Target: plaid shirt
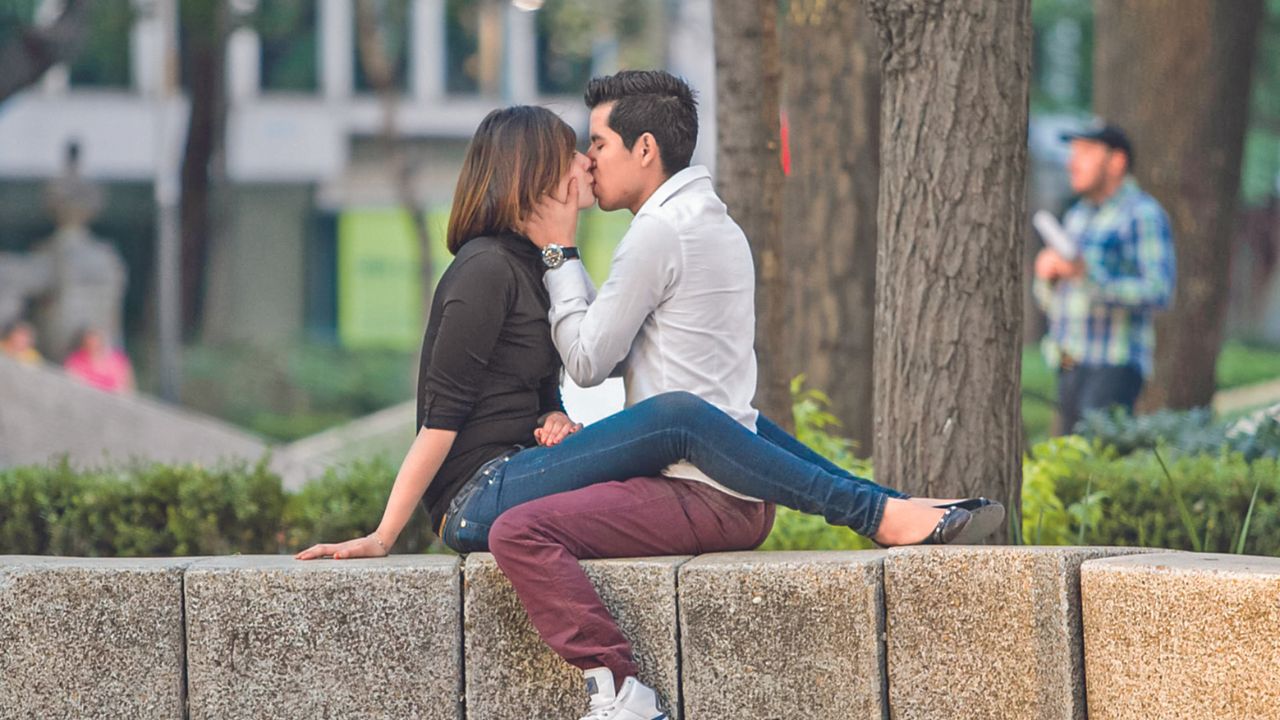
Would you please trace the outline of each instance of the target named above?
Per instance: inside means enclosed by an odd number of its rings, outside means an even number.
[[[1140,189],[1131,177],[1109,198],[1097,206],[1081,199],[1063,217],[1064,230],[1080,244],[1080,256],[1086,265],[1084,277],[1058,280],[1052,284],[1037,277],[1033,288],[1037,304],[1048,314],[1049,330],[1041,345],[1050,367],[1058,368],[1063,353],[1082,366],[1137,366],[1146,378],[1152,372],[1154,339],[1153,313],[1170,305],[1175,281],[1175,256],[1168,216],[1155,199]]]

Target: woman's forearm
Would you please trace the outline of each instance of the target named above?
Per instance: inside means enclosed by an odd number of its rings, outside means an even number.
[[[410,448],[398,472],[382,519],[377,529],[377,537],[389,549],[394,543],[416,509],[418,504],[443,463],[457,435],[456,431],[422,428]]]

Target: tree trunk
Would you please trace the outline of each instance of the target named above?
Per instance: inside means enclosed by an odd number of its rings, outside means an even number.
[[[1134,143],[1135,173],[1141,186],[1159,200],[1171,217],[1178,264],[1178,278],[1173,308],[1158,316],[1155,372],[1142,403],[1143,408],[1168,407],[1184,408],[1209,405],[1215,390],[1215,365],[1221,345],[1229,281],[1230,258],[1256,36],[1263,17],[1261,0],[1110,0],[1096,5],[1095,108],[1102,117],[1125,128]]]
[[[206,268],[219,214],[211,211],[225,177],[224,156],[227,110],[225,71],[229,19],[227,5],[219,0],[185,0],[179,4],[182,20],[182,45],[188,67],[187,73],[191,108],[180,174],[181,281],[180,288],[182,326],[187,339],[198,335],[202,323]]]
[[[946,497],[986,495],[1015,506],[1020,492],[1021,419],[1020,394],[1023,235],[1031,30],[1028,0],[952,0],[866,0],[883,44],[881,167],[877,266],[875,439],[877,480],[916,494]]]
[[[859,0],[792,0],[783,25],[783,103],[789,127],[790,172],[785,182],[783,221],[787,239],[783,259],[788,315],[782,347],[788,352],[785,377],[804,372],[808,386],[825,391],[832,398],[832,412],[844,422],[843,433],[859,443],[859,456],[871,455],[873,436],[873,340],[875,293],[876,216],[879,179],[879,44],[876,31]]]
[[[781,220],[783,177],[780,161],[779,118],[780,57],[777,35],[777,0],[716,0],[713,25],[716,58],[717,188],[731,215],[750,240],[757,273],[757,320],[755,345],[759,362],[759,378],[755,404],[764,414],[785,427],[793,425],[788,379],[783,361],[786,296],[782,269]]]

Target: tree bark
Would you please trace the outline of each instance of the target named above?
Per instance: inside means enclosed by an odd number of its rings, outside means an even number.
[[[59,16],[50,26],[23,28],[16,42],[11,42],[0,49],[0,104],[16,93],[38,81],[48,69],[59,63],[72,60],[83,45],[87,32],[86,22],[90,3],[83,0],[68,0]]]
[[[189,339],[199,334],[202,325],[206,269],[220,213],[211,212],[225,179],[224,152],[228,109],[225,83],[226,49],[230,21],[226,4],[220,0],[187,0],[179,4],[182,20],[182,47],[186,57],[191,110],[180,172],[181,308],[184,335]]]
[[[1110,0],[1096,5],[1095,109],[1102,117],[1125,128],[1134,144],[1135,172],[1141,186],[1159,200],[1171,217],[1178,264],[1178,278],[1173,308],[1157,317],[1155,371],[1142,404],[1143,408],[1209,406],[1216,388],[1215,369],[1221,343],[1228,294],[1230,259],[1257,30],[1263,19],[1261,0]]]
[[[859,443],[859,456],[870,456],[873,442],[873,357],[875,293],[876,222],[879,175],[879,132],[880,92],[878,35],[859,0],[791,0],[783,25],[783,105],[789,125],[790,173],[785,182],[783,223],[787,235],[784,258],[787,321],[781,346],[787,350],[785,377],[805,373],[808,386],[826,391],[832,401],[832,412],[843,421],[843,433]]]
[[[755,346],[759,362],[759,378],[755,404],[763,413],[784,427],[792,427],[793,419],[783,351],[786,297],[782,267],[781,222],[783,183],[779,138],[780,53],[777,34],[777,0],[716,0],[713,25],[716,61],[717,139],[717,188],[731,215],[743,229],[751,244],[757,277]]]
[[[877,267],[875,440],[877,480],[916,494],[946,497],[984,495],[1016,507],[1020,491],[1021,420],[1020,393],[1023,234],[1031,37],[1030,0],[867,0],[869,13],[878,26],[883,47],[881,165]]]

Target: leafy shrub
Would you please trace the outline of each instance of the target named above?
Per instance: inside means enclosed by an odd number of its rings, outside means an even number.
[[[388,350],[352,350],[311,343],[288,349],[247,346],[194,346],[184,351],[184,402],[191,407],[220,418],[277,441],[291,441],[391,406],[413,396],[417,353]]]
[[[1183,455],[1216,454],[1223,451],[1241,453],[1247,461],[1265,457],[1273,458],[1280,457],[1280,422],[1273,418],[1265,418],[1245,429],[1234,429],[1226,423],[1214,420],[1208,408],[1183,411],[1163,410],[1147,415],[1131,416],[1120,411],[1088,413],[1076,429],[1077,433],[1102,445],[1113,448],[1121,455],[1163,447],[1174,453]]]
[[[297,492],[289,496],[284,511],[283,524],[286,529],[286,544],[289,548],[302,549],[318,542],[332,542],[361,536],[375,529],[380,523],[397,470],[382,458],[329,469],[322,477],[312,480]],[[424,511],[416,511],[392,548],[394,552],[446,551],[432,531],[428,517]]]
[[[65,460],[46,467],[26,466],[0,471],[0,553],[99,556],[146,556],[276,552],[279,548],[280,517],[284,501],[279,478],[268,471],[264,461],[252,466],[243,464],[207,469],[192,465],[135,465],[119,470],[76,471]]]
[[[1251,554],[1280,555],[1280,461],[1264,457],[1249,463],[1240,452],[1167,456],[1159,451],[1139,451],[1123,457],[1097,443],[1056,477],[1056,495],[1067,505],[1085,500],[1087,494],[1101,493],[1098,503],[1099,512],[1090,515],[1086,524],[1075,520],[1071,530],[1086,544],[1155,547],[1211,552],[1246,552]]]

